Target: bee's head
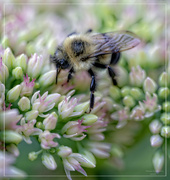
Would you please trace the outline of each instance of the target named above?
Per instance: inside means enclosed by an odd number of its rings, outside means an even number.
[[[60,74],[61,69],[66,69],[71,65],[69,63],[60,52],[56,51],[53,56],[51,54],[50,57],[50,61],[56,65],[57,74],[56,75],[56,82],[57,84],[57,79],[59,72]]]
[[[50,61],[54,63],[55,63],[57,68],[66,69],[69,67],[69,63],[66,59],[62,50],[61,49],[57,49],[53,56],[51,54],[50,57]]]
[[[67,60],[63,59],[59,59],[58,61],[57,59],[56,66],[57,68],[66,69],[69,67],[69,64]]]

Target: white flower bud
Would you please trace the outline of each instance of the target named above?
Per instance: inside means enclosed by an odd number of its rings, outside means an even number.
[[[160,152],[156,152],[153,158],[153,163],[156,173],[159,173],[161,171],[164,164],[164,155]]]
[[[159,133],[162,126],[162,124],[157,120],[152,121],[149,125],[150,131],[154,134],[155,134]]]
[[[42,69],[43,63],[43,57],[41,55],[39,56],[35,53],[29,60],[28,62],[27,71],[29,77],[36,78],[39,76]]]
[[[3,84],[8,77],[9,75],[9,72],[7,66],[2,62],[2,58],[0,58],[0,80]]]
[[[43,153],[42,158],[42,162],[46,168],[50,169],[51,170],[55,170],[57,167],[57,165],[52,155],[48,153]]]
[[[28,111],[30,108],[30,101],[27,97],[23,97],[19,100],[18,105],[21,111]]]
[[[23,76],[23,72],[21,67],[16,67],[16,68],[12,70],[12,74],[15,78],[16,79],[21,79]]]
[[[22,136],[16,132],[10,130],[6,130],[4,134],[5,142],[8,143],[13,143],[17,144],[21,142],[22,140]]]
[[[39,113],[37,110],[30,110],[32,111],[28,111],[25,115],[26,120],[28,121],[34,119],[36,119]]]
[[[28,59],[26,55],[24,54],[22,54],[16,58],[15,62],[14,66],[15,64],[15,67],[21,67],[24,73],[26,71],[27,65],[27,59]]]
[[[41,76],[40,75],[39,81],[40,85],[45,87],[50,85],[54,83],[56,79],[56,70],[52,70],[50,71],[49,71]]]
[[[158,134],[156,135],[151,136],[150,141],[152,147],[160,147],[161,146],[163,142],[163,138],[159,135]]]
[[[8,67],[9,71],[11,71],[13,67],[13,63],[15,60],[15,58],[10,49],[11,48],[7,48],[4,53],[4,55],[3,60],[6,66]]]
[[[150,93],[154,93],[156,91],[157,87],[156,83],[155,82],[155,81],[148,77],[145,79],[145,80],[143,85],[144,91]]]
[[[7,100],[12,103],[13,102],[15,102],[18,98],[20,94],[21,89],[21,85],[16,85],[16,86],[12,88],[12,89],[8,91],[7,96]]]
[[[58,150],[58,155],[63,158],[65,158],[71,154],[72,154],[72,149],[70,147],[66,146],[61,146],[58,148],[59,152]]]
[[[52,113],[48,116],[48,117],[44,119],[43,124],[44,125],[46,130],[51,130],[55,129],[58,117],[56,113],[54,112]]]

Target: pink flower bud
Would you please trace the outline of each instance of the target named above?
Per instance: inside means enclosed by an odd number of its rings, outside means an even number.
[[[59,115],[60,115],[62,119],[66,118],[72,115],[73,113],[73,111],[75,107],[78,103],[78,100],[76,98],[72,98],[70,96],[68,97],[67,97],[62,101],[59,103],[58,108]],[[71,100],[69,99],[71,98]]]
[[[155,94],[154,93],[152,97],[147,91],[146,93],[146,97],[145,95],[146,100],[144,100],[144,104],[145,108],[151,112],[155,111],[156,110],[160,110],[161,109],[160,105],[157,104],[157,95]]]
[[[130,118],[138,121],[143,120],[145,117],[145,109],[142,105],[141,103],[140,106],[137,106],[132,109],[132,114],[131,112]]]
[[[39,129],[34,127],[34,126],[36,122],[36,120],[34,119],[27,122],[26,123],[24,118],[22,118],[20,124],[22,125],[16,130],[21,134],[22,134],[23,137],[26,143],[31,144],[32,142],[30,138],[31,135],[38,135],[43,131]]]
[[[46,112],[52,109],[58,101],[61,95],[57,93],[52,94],[48,95],[48,92],[45,92],[41,97],[40,92],[41,91],[37,91],[37,93],[36,91],[32,97],[31,102],[33,111],[34,110],[38,110],[40,114],[41,113]],[[40,97],[38,98],[37,99],[37,94]]]
[[[80,154],[78,153],[73,153],[71,154],[65,158],[62,158],[65,171],[68,178],[68,179],[72,178],[70,176],[70,171],[74,171],[76,170],[86,176],[87,176],[87,175],[83,168],[82,168],[80,163],[84,162],[87,163],[89,162]]]
[[[66,138],[70,138],[76,141],[77,139],[78,141],[83,139],[87,136],[86,135],[82,133],[88,131],[84,129],[91,127],[89,126],[83,126],[81,125],[83,121],[83,118],[82,120],[74,121],[70,121],[66,123],[62,129],[62,134],[64,134],[63,136]]]
[[[27,74],[26,73],[26,78],[24,75],[24,80],[21,84],[21,91],[20,95],[21,97],[24,96],[28,96],[32,95],[33,90],[34,88],[34,86],[35,82],[34,84],[35,79],[33,79],[30,83],[30,76],[29,78]]]
[[[51,133],[47,130],[43,131],[45,132],[42,132],[39,136],[41,143],[41,147],[44,149],[51,149],[49,148],[54,147],[58,146],[58,143],[53,141],[54,138],[60,138],[60,135],[55,133]]]

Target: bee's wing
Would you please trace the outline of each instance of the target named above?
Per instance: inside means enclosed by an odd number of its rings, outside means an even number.
[[[133,33],[128,31],[119,31],[115,32],[111,32],[109,33],[97,34],[91,35],[91,38],[95,47],[94,53],[90,55],[90,57],[94,57],[99,55],[115,53],[124,51],[132,48],[136,46],[140,43],[140,39]]]

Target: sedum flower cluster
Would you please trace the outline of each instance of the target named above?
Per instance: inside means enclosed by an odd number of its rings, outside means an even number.
[[[104,118],[93,114],[87,114],[89,107],[89,101],[80,102],[80,98],[74,97],[74,89],[65,95],[61,95],[58,91],[52,93],[52,90],[55,91],[55,87],[53,87],[51,91],[46,91],[50,86],[44,83],[48,83],[52,86],[59,86],[55,84],[55,73],[54,69],[43,74],[41,72],[43,61],[42,55],[33,54],[29,59],[25,54],[21,54],[18,58],[14,56],[10,48],[5,49],[1,55],[0,65],[1,78],[0,76],[1,84],[0,83],[1,91],[1,102],[0,107],[1,111],[0,115],[1,131],[1,148],[4,148],[8,150],[15,156],[20,155],[17,146],[22,140],[29,144],[33,143],[30,137],[34,136],[40,144],[41,148],[38,152],[30,152],[28,156],[31,161],[35,160],[39,155],[42,159],[42,163],[49,169],[53,170],[57,168],[57,164],[53,156],[59,156],[60,158],[68,178],[71,179],[70,175],[70,171],[74,171],[76,170],[85,175],[86,173],[82,166],[92,168],[96,167],[96,161],[94,156],[96,150],[98,156],[102,157],[109,156],[108,151],[110,150],[109,145],[102,142],[105,136],[101,133],[106,130],[102,128],[106,125],[104,125]],[[66,138],[79,146],[79,152],[73,152],[72,148],[63,144]],[[83,141],[88,137],[89,141]],[[22,62],[20,66],[18,65],[19,61]],[[98,146],[94,145],[98,142]],[[89,148],[85,148],[88,146],[89,144]]]
[[[71,179],[71,172],[76,171],[86,176],[89,168],[97,168],[97,163],[104,162],[119,169],[124,168],[124,155],[129,146],[133,146],[138,136],[145,132],[144,129],[150,129],[150,144],[155,150],[151,160],[156,173],[160,173],[163,169],[165,161],[165,151],[167,139],[170,138],[170,65],[167,60],[166,53],[163,45],[165,40],[165,34],[162,33],[164,28],[163,24],[161,23],[163,18],[162,7],[149,5],[144,5],[140,7],[131,5],[124,5],[118,8],[112,5],[91,5],[89,8],[89,13],[83,26],[75,24],[77,20],[77,14],[80,10],[74,7],[68,9],[63,16],[59,5],[54,8],[51,4],[46,8],[42,5],[34,7],[30,5],[25,6],[21,5],[18,6],[14,4],[6,5],[6,11],[2,17],[0,13],[0,21],[5,20],[3,26],[0,30],[1,36],[0,43],[0,160],[0,176],[15,176],[22,177],[27,175],[21,169],[23,168],[12,165],[19,157],[22,150],[20,145],[24,142],[31,146],[34,140],[40,145],[30,152],[27,157],[31,161],[37,161],[39,157],[42,163],[47,169],[52,170],[58,174],[57,169],[62,166],[68,179]],[[57,45],[69,34],[68,25],[71,29],[86,30],[88,24],[89,27],[102,32],[107,32],[113,29],[128,29],[139,35],[143,40],[140,46],[129,52],[122,53],[121,59],[117,65],[113,67],[117,74],[118,86],[113,86],[105,70],[101,72],[97,72],[97,90],[95,93],[95,105],[89,115],[90,79],[86,71],[77,72],[70,83],[66,83],[68,72],[67,70],[62,70],[58,78],[58,84],[55,83],[56,75],[55,67],[49,61],[49,55],[54,53]],[[144,20],[141,8],[147,8],[153,10],[147,11],[149,18]],[[83,7],[81,13],[87,12],[87,7],[80,4],[79,7]],[[155,9],[161,14],[154,14]],[[153,22],[153,18],[157,18],[157,22]],[[125,18],[123,22],[120,16]],[[121,15],[117,9],[121,10]],[[131,18],[131,22],[126,16]],[[154,26],[150,26],[151,21]],[[55,11],[59,12],[56,16]]]

